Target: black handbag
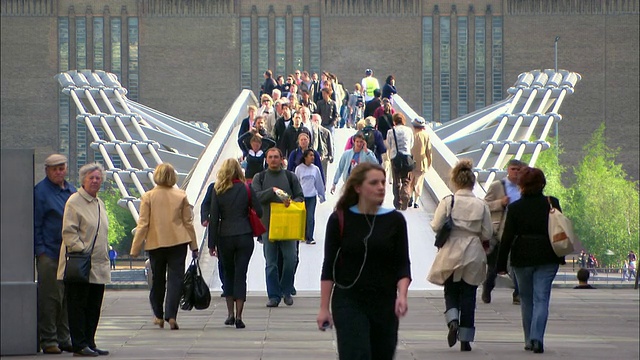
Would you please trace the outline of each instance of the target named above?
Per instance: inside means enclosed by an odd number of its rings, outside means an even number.
[[[415,161],[411,155],[404,154],[399,151],[396,133],[395,128],[392,128],[393,133],[395,142],[396,151],[396,155],[391,161],[393,166],[396,170],[402,174],[406,174],[412,171],[415,167]]]
[[[438,248],[442,248],[448,239],[450,235],[451,231],[453,227],[453,222],[451,214],[454,204],[454,197],[455,196],[451,195],[452,200],[451,201],[451,209],[448,216],[445,221],[443,225],[437,233],[435,239],[434,245]]]
[[[202,276],[200,268],[197,259],[193,259],[185,274],[183,279],[182,294],[180,302],[180,307],[182,310],[191,311],[194,307],[198,310],[208,309],[211,301],[211,295],[208,287]]]
[[[96,231],[90,250],[87,252],[66,252],[66,263],[64,275],[64,282],[69,283],[76,283],[87,284],[89,283],[91,267],[91,258],[93,249],[98,235],[100,223],[100,206],[98,202],[98,223]]]

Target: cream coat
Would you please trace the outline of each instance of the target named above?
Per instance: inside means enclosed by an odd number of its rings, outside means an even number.
[[[132,256],[140,254],[144,241],[144,250],[149,250],[189,243],[191,250],[198,250],[191,206],[184,191],[175,187],[157,186],[141,196],[140,214],[130,253]]]
[[[504,227],[504,223],[506,218],[506,207],[502,206],[502,201],[505,196],[505,186],[502,182],[502,180],[495,180],[490,185],[484,199],[488,206],[491,213],[494,233],[498,242],[500,241]]]
[[[66,267],[66,257],[67,247],[70,252],[88,251],[95,237],[98,224],[98,213],[100,213],[100,221],[98,233],[91,257],[90,283],[97,284],[106,284],[111,282],[111,277],[108,252],[108,215],[103,201],[88,194],[82,187],[67,200],[64,211],[62,229],[62,241],[57,276],[57,280],[63,280]]]
[[[484,281],[486,273],[486,256],[481,240],[489,240],[492,235],[492,228],[490,212],[488,207],[483,200],[476,198],[472,191],[464,189],[456,191],[452,215],[454,227],[448,240],[437,254],[427,278],[431,283],[442,285],[453,273],[453,281],[458,282],[462,280],[471,285],[479,285]],[[445,197],[439,204],[435,212],[431,225],[432,229],[437,232],[443,225],[449,213],[451,206],[451,197]]]
[[[415,167],[413,171],[418,173],[422,173],[426,172],[431,165],[432,161],[431,143],[428,135],[425,130],[421,130],[414,133],[414,141],[413,146],[411,150],[411,154],[413,158],[416,163]]]

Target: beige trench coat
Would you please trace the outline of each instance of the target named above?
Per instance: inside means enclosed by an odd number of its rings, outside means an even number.
[[[58,280],[63,280],[66,267],[66,255],[67,249],[72,252],[88,251],[94,239],[98,225],[98,212],[100,216],[100,221],[98,233],[92,253],[91,259],[90,284],[106,284],[111,282],[111,276],[108,252],[108,217],[105,205],[101,199],[92,197],[83,188],[79,188],[77,192],[70,197],[65,205],[62,228],[62,235],[63,241],[61,247],[57,276]]]
[[[490,240],[493,231],[489,208],[483,200],[479,199],[469,190],[464,189],[456,191],[452,215],[454,227],[449,238],[443,247],[438,252],[428,275],[427,280],[433,284],[442,285],[452,274],[454,282],[464,281],[468,284],[478,286],[484,281],[486,274],[486,255],[481,240]],[[437,232],[443,225],[451,208],[451,197],[446,197],[439,204],[435,212],[431,225],[432,229]]]

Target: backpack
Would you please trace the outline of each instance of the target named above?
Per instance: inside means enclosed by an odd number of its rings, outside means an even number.
[[[370,126],[365,126],[367,127],[363,128],[362,133],[365,139],[367,146],[367,148],[375,153],[376,149],[375,136],[375,130],[374,128]]]

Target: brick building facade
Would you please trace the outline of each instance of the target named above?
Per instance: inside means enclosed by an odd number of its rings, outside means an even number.
[[[417,112],[432,120],[445,122],[503,98],[521,71],[554,67],[554,37],[559,36],[558,67],[580,73],[583,77],[573,96],[564,101],[559,132],[565,151],[561,160],[570,167],[581,159],[581,148],[601,122],[605,122],[610,146],[622,148],[619,160],[632,177],[638,180],[639,64],[640,0],[491,0],[466,2],[415,0],[199,0],[92,0],[5,0],[1,6],[1,118],[2,148],[35,148],[38,165],[50,152],[59,151],[70,154],[72,177],[80,165],[95,158],[85,128],[75,120],[75,110],[67,97],[59,93],[54,74],[70,69],[102,69],[116,73],[129,92],[128,98],[185,120],[206,121],[214,130],[241,89],[246,87],[258,92],[264,70],[271,69],[277,74],[290,74],[296,69],[334,72],[349,90],[363,77],[365,68],[373,68],[380,82],[393,73],[400,94]]]

